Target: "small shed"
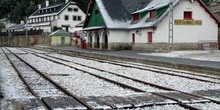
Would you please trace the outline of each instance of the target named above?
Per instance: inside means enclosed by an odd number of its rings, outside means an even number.
[[[62,30],[58,30],[50,34],[51,38],[51,46],[63,46],[70,45],[70,33],[66,31],[61,29]]]

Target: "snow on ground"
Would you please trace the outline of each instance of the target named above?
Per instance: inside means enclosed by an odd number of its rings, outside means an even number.
[[[3,53],[1,49],[0,50],[0,54],[2,54]]]
[[[75,94],[79,95],[80,96],[109,96],[114,95],[131,94],[136,92],[126,89],[124,89],[118,86],[99,79],[95,77],[88,74],[83,73],[74,69],[61,65],[37,57],[33,55],[27,54],[29,55],[20,55],[20,56],[32,65],[37,68],[41,71],[48,74],[49,75],[51,75],[52,79],[59,83]]]
[[[141,108],[137,110],[189,110],[187,109],[186,109],[178,105],[162,105],[160,106],[156,106]]]
[[[185,58],[199,60],[214,61],[220,62],[220,50],[190,50],[192,51],[187,50],[185,51],[173,51],[165,53],[137,53],[140,55],[146,55],[157,56],[168,57],[181,58]]]
[[[21,49],[28,50],[29,53],[50,53],[45,51],[33,49],[27,48],[23,48]]]
[[[22,51],[16,48],[12,48],[8,47],[8,49],[15,53],[20,53],[24,54],[28,52],[26,52]]]
[[[220,105],[215,103],[204,103],[206,104],[202,103],[198,103],[194,104],[188,104],[191,106],[198,108],[202,110],[219,110],[220,109]]]
[[[0,91],[3,92],[4,98],[5,99],[9,99],[7,100],[14,99],[18,99],[22,100],[32,98],[34,97],[30,94],[29,93],[25,87],[25,86],[21,80],[19,79],[18,75],[13,68],[9,62],[6,58],[4,54],[0,54],[0,85],[1,89]]]
[[[31,64],[39,69],[44,72],[57,82],[66,87],[70,91],[74,91],[74,95],[75,94],[82,96],[94,96],[119,95],[117,96],[133,94],[136,92],[130,90],[124,89],[113,84],[106,82],[88,74],[83,73],[74,69],[47,61],[29,54],[20,55],[24,59],[31,63]],[[70,57],[62,55],[56,54],[51,55],[54,56],[72,61],[76,61],[76,62],[92,66],[114,72],[118,74],[127,76],[149,82],[153,82],[153,83],[169,87],[183,91],[190,92],[197,90],[220,89],[220,85],[212,83],[203,83],[205,82],[191,80],[174,76],[166,75],[161,74],[148,71],[140,70],[139,69],[127,68],[106,63],[102,63],[95,61],[88,60],[79,58]],[[0,91],[4,92],[5,99],[27,99],[34,97],[28,93],[23,84],[18,77],[17,73],[14,70],[6,58],[0,50]],[[220,61],[218,57],[219,57],[220,53],[219,51],[215,51],[181,52],[179,50],[179,54],[175,54],[175,52],[159,54],[162,56],[169,57],[173,57],[190,58],[194,59],[198,58],[200,60]],[[76,65],[74,66],[79,67],[82,69],[87,70],[95,74],[101,75],[105,77],[110,77],[122,82],[132,85],[134,82],[120,78],[116,78],[116,76],[103,72],[101,72],[84,67],[82,66]],[[162,106],[157,106],[142,108],[139,110],[185,110],[184,108],[177,105],[164,105]],[[210,103],[204,104],[190,104],[192,106],[207,110],[216,110],[220,108],[218,104]],[[27,53],[13,48],[9,48],[13,51],[19,53]],[[142,84],[136,85],[144,90],[149,88],[144,88]],[[75,65],[72,63],[67,63],[70,65]],[[44,52],[39,51],[40,54]],[[143,53],[139,54],[148,55]],[[205,56],[207,58],[201,58]],[[209,52],[213,52],[212,54]]]
[[[102,63],[95,61],[88,60],[79,58],[69,57],[64,55],[56,54],[51,54],[51,55],[56,57],[63,58],[70,61],[76,62],[87,65],[92,66],[96,68],[100,68],[106,70],[106,71],[110,71],[121,75],[127,76],[148,82],[149,82],[172,88],[183,91],[188,92],[190,92],[199,90],[203,90],[212,89],[210,90],[220,89],[220,84],[209,83],[193,80],[179,77],[175,76],[167,75],[153,72],[149,71],[142,70],[138,69],[130,68],[114,65],[106,63]],[[86,69],[85,67],[81,67],[81,68],[85,68]],[[77,66],[76,64],[75,66]]]

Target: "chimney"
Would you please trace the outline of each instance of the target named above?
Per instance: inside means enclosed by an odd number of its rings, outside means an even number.
[[[69,1],[70,0],[65,0],[66,2],[64,3],[68,3]]]
[[[20,24],[24,24],[24,23],[23,19],[21,22],[20,20]]]
[[[38,4],[38,9],[41,9],[41,4]]]
[[[49,5],[49,0],[46,0],[46,7],[50,6]]]

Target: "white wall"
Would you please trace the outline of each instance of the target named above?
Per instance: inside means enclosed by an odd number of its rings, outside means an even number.
[[[109,43],[125,43],[129,42],[129,38],[128,40],[129,36],[129,34],[128,30],[109,30],[109,34],[110,32],[108,39],[109,37],[108,41],[109,39]]]
[[[85,13],[76,5],[69,5],[68,7],[59,14],[59,18],[56,25],[59,27],[61,27],[63,25],[68,25],[71,27],[69,28],[74,28],[75,26],[76,25],[83,21],[83,19],[84,21],[86,16]],[[81,16],[81,21],[75,21],[73,20],[73,16]],[[78,12],[70,11],[72,12],[68,11],[68,8],[78,8]],[[66,14],[67,15],[69,16],[69,20],[67,22],[64,18]]]
[[[134,32],[135,36],[135,43],[147,43],[148,41],[148,32],[152,32],[154,30],[146,28],[141,28],[143,29],[138,29],[130,30],[129,35],[129,42],[132,42],[132,35]],[[135,32],[138,30],[138,33]]]
[[[214,19],[212,19],[208,13],[204,10],[196,0],[194,3],[189,2],[189,0],[181,0],[179,4],[175,7],[174,12],[174,20],[177,19],[183,19],[183,12],[186,11],[192,11],[192,15],[194,20],[202,20],[202,26],[190,25],[174,25],[174,43],[198,43],[199,41],[208,40],[216,40],[217,42],[218,30],[218,26]],[[168,42],[168,22],[169,20],[167,16],[158,26],[154,34],[153,35],[153,42]]]

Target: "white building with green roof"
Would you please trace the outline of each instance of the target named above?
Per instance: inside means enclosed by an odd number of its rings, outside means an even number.
[[[58,30],[50,34],[51,40],[51,46],[70,46],[71,41],[70,43],[71,40],[70,33],[64,30]]]
[[[218,28],[220,25],[219,21],[217,20],[202,1],[203,0],[91,0],[89,8],[85,22],[83,30],[87,32],[87,38],[88,48],[103,49],[111,50],[120,49],[148,50],[169,50],[171,46],[176,50],[193,49],[201,49],[198,45],[204,42],[218,42]]]

